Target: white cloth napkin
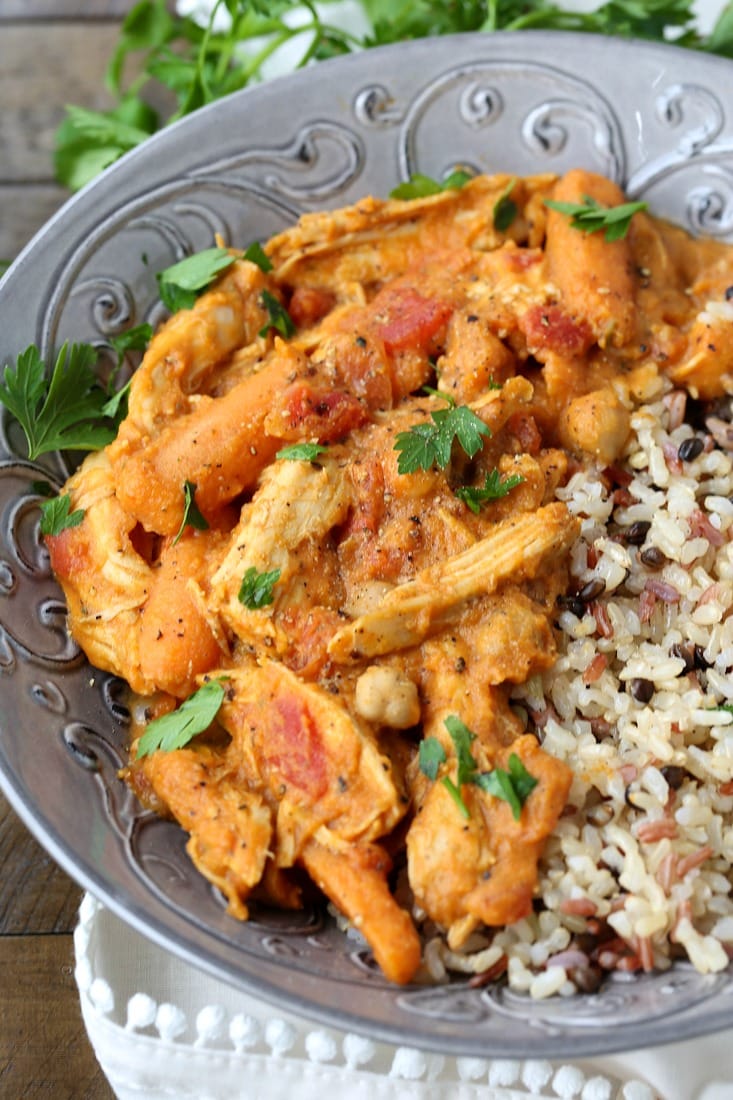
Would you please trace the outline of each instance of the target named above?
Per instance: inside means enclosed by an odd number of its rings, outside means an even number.
[[[405,1100],[530,1100],[537,1097],[558,1100],[733,1100],[733,1030],[693,1041],[568,1064],[549,1062],[447,1057],[380,1042],[320,1025],[277,1008],[203,973],[145,939],[87,894],[82,903],[75,939],[77,980],[84,1020],[92,1046],[118,1100],[294,1100]]]

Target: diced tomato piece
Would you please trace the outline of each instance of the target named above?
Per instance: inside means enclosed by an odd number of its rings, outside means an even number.
[[[524,413],[515,413],[509,418],[507,425],[510,431],[517,439],[523,452],[532,455],[539,453],[542,445],[542,437],[534,417]]]
[[[385,478],[382,463],[376,460],[366,460],[351,465],[349,472],[355,489],[355,503],[346,528],[346,535],[361,531],[365,531],[372,535],[377,532],[384,513]]]
[[[411,287],[387,286],[376,297],[372,303],[372,309],[376,322],[376,334],[381,338],[388,353],[392,355],[405,350],[416,350],[428,355],[436,343],[438,337],[442,335],[454,308],[446,302],[425,298]]]
[[[270,767],[280,773],[285,781],[315,799],[325,794],[328,784],[326,752],[320,736],[317,724],[301,700],[294,696],[278,695],[273,701],[273,714],[263,746]]]
[[[576,356],[584,354],[592,344],[594,339],[590,326],[584,321],[576,321],[566,313],[557,305],[538,306],[530,308],[520,320],[520,326],[525,334],[529,348],[535,351],[545,348],[563,355]]]
[[[329,290],[311,287],[297,287],[293,292],[288,307],[289,315],[298,328],[307,327],[314,324],[327,314],[332,309],[335,302],[335,295]]]
[[[502,251],[502,255],[509,269],[516,272],[522,272],[539,262],[544,256],[543,250],[536,248],[507,248]]]
[[[328,643],[342,622],[337,611],[321,607],[304,607],[292,606],[285,609],[281,621],[290,643],[284,658],[285,664],[299,675],[302,680],[315,681],[329,661]]]
[[[391,370],[382,341],[372,334],[365,336],[350,334],[340,334],[330,339],[329,344],[338,378],[348,392],[365,401],[370,409],[391,409],[393,398]]]
[[[76,527],[63,529],[58,535],[44,537],[49,553],[51,566],[54,573],[61,581],[87,574],[92,567],[92,562],[88,542],[84,533],[83,524]]]
[[[268,431],[284,439],[317,439],[323,443],[334,442],[365,422],[368,417],[368,409],[357,398],[345,391],[319,391],[305,383],[295,382],[285,390],[279,407],[268,419]]]

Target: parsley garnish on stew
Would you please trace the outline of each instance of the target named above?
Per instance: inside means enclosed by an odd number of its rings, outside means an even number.
[[[266,274],[273,270],[273,264],[258,241],[256,241],[248,246],[244,253],[244,259],[254,263]]]
[[[422,740],[419,746],[418,757],[420,770],[430,779],[434,781],[438,775],[440,765],[446,761],[446,753],[440,741],[434,737],[427,737]]]
[[[208,530],[209,524],[198,508],[195,499],[196,486],[193,482],[186,480],[183,487],[184,499],[184,508],[182,520],[180,527],[173,541],[174,546],[180,540],[186,527],[189,526],[197,530]]]
[[[254,567],[249,567],[244,574],[238,595],[239,600],[247,609],[252,610],[258,609],[273,603],[274,599],[273,590],[275,585],[280,578],[281,570],[277,569],[267,572],[260,572]]]
[[[519,820],[523,804],[538,782],[527,770],[517,754],[511,753],[508,759],[509,769],[494,768],[491,772],[477,774],[474,781],[481,789],[494,796],[507,802],[510,806],[515,820]]]
[[[206,683],[183,702],[176,710],[151,721],[137,744],[136,758],[139,759],[157,750],[168,752],[184,747],[194,737],[208,728],[214,720],[224,699],[225,691],[220,680],[214,680]]]
[[[511,225],[517,216],[518,210],[516,203],[510,196],[517,181],[514,177],[501,193],[494,206],[493,211],[493,219],[494,227],[497,231],[502,232],[506,231]]]
[[[85,514],[84,510],[78,509],[71,511],[71,496],[67,493],[41,503],[40,533],[45,536],[55,536],[61,533],[64,529],[76,527],[82,522]]]
[[[489,772],[480,772],[470,746],[477,736],[455,715],[449,715],[444,722],[452,741],[456,756],[457,769],[455,783],[450,776],[443,776],[441,781],[452,797],[463,817],[469,818],[470,814],[463,797],[461,789],[464,784],[474,784],[486,793],[509,803],[514,819],[519,820],[524,803],[538,782],[527,770],[516,753],[510,754],[508,761],[509,769],[496,768]],[[421,742],[418,753],[419,769],[431,780],[436,780],[441,766],[447,759],[443,745],[436,737],[427,737]]]
[[[166,307],[172,312],[192,307],[200,293],[211,285],[220,274],[234,263],[237,257],[226,248],[213,247],[191,255],[158,273],[156,277],[158,281],[160,298]]]
[[[297,461],[299,460],[312,462],[323,453],[327,452],[328,446],[314,442],[304,442],[287,446],[279,450],[276,454],[276,458],[282,460]]]
[[[451,190],[459,190],[473,177],[468,172],[461,170],[455,170],[443,180],[439,181],[420,173],[413,174],[408,180],[398,185],[390,191],[390,198],[407,200],[426,197]]]
[[[412,473],[419,469],[428,470],[435,466],[443,469],[449,464],[454,440],[458,442],[469,457],[473,457],[483,446],[483,439],[491,435],[490,429],[468,406],[450,406],[446,409],[441,409],[431,413],[431,421],[417,424],[408,430],[398,433],[395,439],[395,449],[399,454],[397,471],[401,474]]]
[[[107,385],[107,391],[111,395],[103,408],[103,414],[118,422],[127,414],[127,396],[131,383],[131,379],[116,392],[112,392],[115,380],[128,351],[145,351],[153,335],[153,327],[147,323],[143,323],[109,338],[110,346],[117,352],[117,363]]]
[[[628,202],[612,207],[603,206],[590,196],[585,196],[583,203],[573,203],[545,200],[545,204],[552,209],[569,217],[571,226],[587,234],[591,234],[603,230],[605,239],[610,242],[624,238],[628,231],[632,217],[636,213],[647,209],[647,202]]]
[[[295,333],[296,329],[295,324],[287,311],[280,301],[271,293],[264,288],[261,293],[261,301],[268,314],[268,321],[259,332],[259,336],[266,337],[270,328],[274,328],[282,337],[287,339]]]
[[[510,491],[525,481],[524,477],[520,475],[510,475],[502,479],[498,469],[494,468],[486,474],[484,486],[463,486],[455,489],[455,495],[465,503],[473,513],[478,514],[483,503],[494,501],[507,496]]]

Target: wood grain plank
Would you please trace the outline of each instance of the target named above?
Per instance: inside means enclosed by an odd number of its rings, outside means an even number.
[[[22,933],[55,933],[72,931],[76,924],[81,890],[56,864],[31,835],[4,798],[0,795],[0,923],[0,936],[16,936]],[[0,988],[5,984],[4,975]]]
[[[52,181],[54,134],[63,117],[65,103],[78,103],[97,111],[112,107],[112,100],[104,88],[104,71],[117,39],[118,31],[116,25],[62,25],[54,27],[40,24],[23,27],[11,25],[3,28],[0,41],[0,181],[5,182]]]
[[[136,0],[3,0],[0,4],[0,22],[77,19],[81,16],[88,19],[122,19],[134,4]]]
[[[56,184],[17,184],[5,185],[0,182],[0,260],[13,260],[42,225],[50,218],[69,196],[68,191]]]
[[[96,1060],[84,1028],[73,973],[74,960],[72,935],[0,937],[0,972],[3,976],[0,986],[0,1096],[31,1100],[114,1100],[114,1094]]]
[[[71,23],[56,26],[40,23],[26,26],[9,25],[3,28],[0,41],[0,182],[50,182],[54,180],[53,157],[55,132],[63,118],[66,104],[76,104],[94,110],[108,110],[115,102],[105,88],[105,71],[118,39],[118,26],[114,24]],[[145,95],[163,118],[174,110],[174,98],[168,90],[152,83]],[[126,75],[131,80],[135,74],[134,59]]]

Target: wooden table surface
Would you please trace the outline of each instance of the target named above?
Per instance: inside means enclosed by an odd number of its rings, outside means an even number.
[[[0,1097],[10,1100],[110,1100],[114,1095],[96,1061],[83,1025],[75,982],[72,938],[81,891],[39,846],[0,793]],[[134,0],[0,0],[0,260],[12,259],[69,195],[53,181],[53,133],[61,120],[65,102],[102,110],[111,105],[104,91],[103,70],[117,40],[119,24]]]

